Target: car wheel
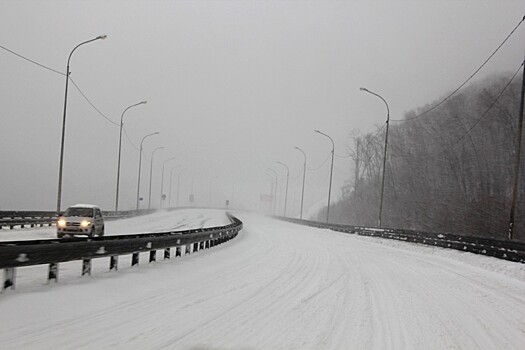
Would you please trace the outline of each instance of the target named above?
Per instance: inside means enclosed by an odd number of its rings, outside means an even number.
[[[59,238],[59,239],[64,237],[64,234],[62,233],[57,233],[57,238]]]
[[[99,236],[104,236],[105,231],[105,227],[104,226],[101,228],[101,232],[100,230]]]

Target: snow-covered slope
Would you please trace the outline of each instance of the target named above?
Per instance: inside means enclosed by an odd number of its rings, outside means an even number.
[[[454,251],[344,234],[286,223],[250,214],[238,213],[245,226],[238,237],[218,247],[180,258],[131,268],[123,265],[119,271],[110,273],[100,269],[88,278],[72,275],[62,279],[58,285],[45,285],[41,282],[26,280],[18,290],[0,296],[0,340],[2,349],[346,349],[523,349],[525,342],[525,265]]]

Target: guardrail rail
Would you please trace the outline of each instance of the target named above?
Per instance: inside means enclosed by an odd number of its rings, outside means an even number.
[[[228,213],[231,224],[225,226],[178,231],[171,231],[152,233],[84,238],[79,237],[56,239],[0,242],[0,269],[4,269],[4,278],[2,290],[15,287],[16,273],[16,268],[21,267],[45,264],[49,264],[48,275],[48,281],[58,281],[58,271],[59,263],[78,260],[82,260],[82,275],[91,274],[91,259],[109,257],[109,270],[118,270],[118,259],[120,255],[132,254],[132,266],[139,264],[139,252],[149,252],[149,263],[156,261],[157,250],[164,250],[164,259],[171,259],[171,248],[175,248],[175,257],[182,257],[182,250],[184,246],[184,253],[189,254],[221,244],[237,236],[238,232],[243,228],[243,222]]]
[[[0,211],[0,229],[5,228],[14,229],[18,228],[51,226],[56,223],[57,215],[57,211]],[[114,212],[116,211],[101,211],[105,220],[131,217],[133,216],[146,214],[151,212],[154,210],[143,210],[138,211],[134,210],[122,211]]]
[[[502,240],[472,236],[446,233],[434,233],[403,229],[375,228],[336,224],[324,223],[313,221],[290,218],[279,217],[279,219],[298,224],[319,228],[329,229],[335,231],[366,236],[377,237],[397,240],[441,247],[490,256],[515,262],[525,263],[525,242],[513,240]]]

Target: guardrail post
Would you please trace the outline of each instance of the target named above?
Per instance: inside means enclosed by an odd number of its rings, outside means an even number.
[[[85,274],[91,275],[91,259],[83,259],[82,272],[82,276],[87,275]]]
[[[4,271],[4,281],[3,288],[1,289],[5,290],[9,288],[14,289],[15,287],[15,282],[16,272],[15,268],[6,268]]]
[[[149,256],[149,260],[150,264],[151,262],[155,262],[156,260],[156,250],[151,250]]]
[[[139,252],[136,252],[132,254],[132,266],[138,265],[139,263]]]
[[[171,253],[170,248],[166,248],[164,251],[164,259],[170,259],[171,255]]]
[[[118,255],[114,255],[110,257],[110,271],[115,270],[115,271],[118,270]]]
[[[51,263],[49,264],[48,277],[48,282],[51,282],[49,281],[54,280],[56,282],[58,282],[58,263]]]
[[[181,247],[179,246],[177,246],[176,249],[176,255],[174,256],[179,257],[181,257],[182,253],[181,251]]]

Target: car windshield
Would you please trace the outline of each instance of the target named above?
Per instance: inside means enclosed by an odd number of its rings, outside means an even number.
[[[93,215],[93,209],[89,208],[69,208],[65,211],[64,216],[88,217],[92,217]]]

